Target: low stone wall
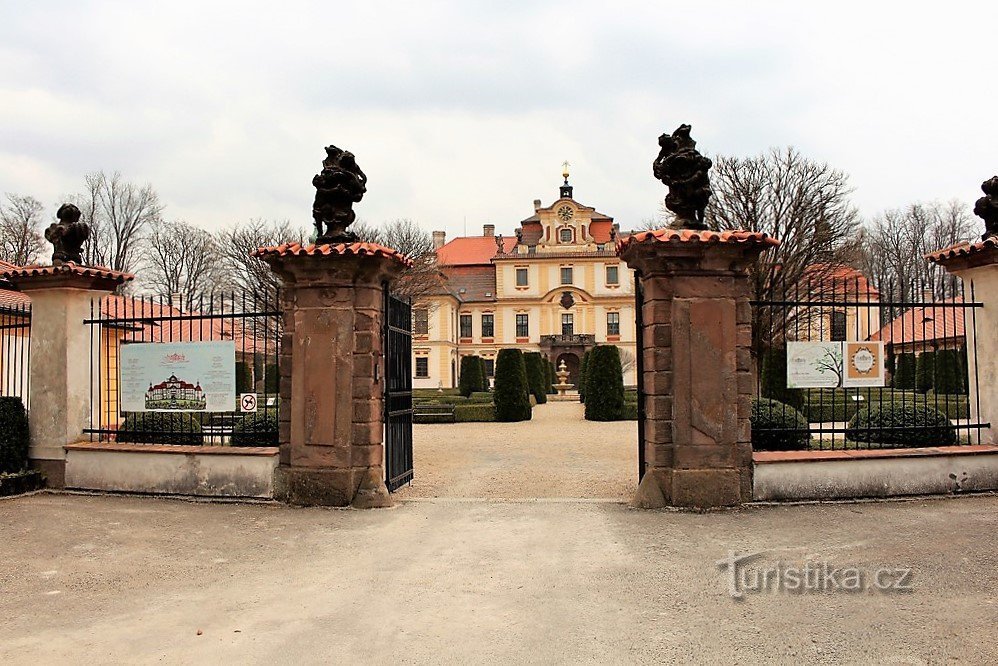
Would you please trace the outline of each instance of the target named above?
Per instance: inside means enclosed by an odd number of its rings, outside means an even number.
[[[757,501],[778,501],[870,498],[930,494],[944,494],[998,490],[998,446],[981,445],[912,449],[790,452],[754,452],[753,499]]]
[[[278,447],[245,448],[206,446],[187,446],[97,443],[82,442],[66,446],[65,484],[67,488],[93,490],[235,498],[241,497],[271,499],[274,494],[274,471],[278,464]]]

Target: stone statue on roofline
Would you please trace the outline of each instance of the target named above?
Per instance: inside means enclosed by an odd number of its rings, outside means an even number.
[[[316,243],[331,243],[356,242],[359,238],[346,228],[357,218],[352,208],[353,204],[361,201],[366,191],[367,177],[356,163],[354,154],[331,145],[325,148],[326,154],[322,171],[313,178],[312,184],[317,189],[312,212],[317,233]]]
[[[45,231],[44,236],[53,246],[52,264],[57,266],[67,263],[83,264],[82,247],[90,235],[91,229],[89,225],[80,221],[81,212],[77,206],[68,203],[62,205],[58,210],[56,216],[59,221],[50,225]]]
[[[985,232],[982,236],[982,240],[986,240],[990,238],[998,240],[998,176],[995,176],[981,184],[981,188],[985,195],[977,200],[974,207],[974,213],[985,221]]]
[[[690,137],[691,125],[683,124],[671,134],[662,134],[659,139],[660,152],[653,164],[653,172],[655,177],[669,187],[669,192],[665,199],[665,206],[677,216],[676,226],[680,227],[700,230],[705,229],[704,212],[712,193],[710,186],[708,171],[713,166],[711,160],[700,154],[696,149],[696,142]]]

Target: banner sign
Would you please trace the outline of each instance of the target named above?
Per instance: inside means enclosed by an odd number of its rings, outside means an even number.
[[[787,342],[787,388],[882,387],[886,385],[884,358],[884,347],[882,342]]]
[[[213,342],[138,343],[121,345],[119,363],[119,388],[122,412],[163,412],[186,411],[231,412],[235,410],[235,343],[231,341]]]

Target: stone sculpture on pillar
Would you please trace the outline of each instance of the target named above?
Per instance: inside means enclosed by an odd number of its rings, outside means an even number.
[[[974,207],[974,213],[985,221],[985,231],[982,236],[982,240],[986,240],[989,238],[998,238],[998,176],[995,176],[981,184],[981,189],[985,195],[977,200]]]
[[[56,215],[59,221],[50,225],[45,232],[45,238],[53,245],[54,251],[52,257],[52,265],[61,265],[65,263],[71,263],[82,264],[82,246],[90,236],[91,230],[88,224],[80,222],[81,212],[78,207],[67,202],[59,208]]]
[[[316,243],[332,243],[355,242],[359,239],[354,233],[347,230],[348,226],[354,222],[356,215],[352,208],[353,204],[361,201],[366,191],[367,177],[357,164],[353,154],[331,145],[325,148],[327,156],[323,161],[323,170],[313,178],[312,183],[316,190],[312,213],[317,233]]]
[[[700,154],[696,149],[696,142],[690,137],[691,125],[683,124],[671,134],[665,133],[659,137],[660,152],[653,164],[654,177],[670,188],[665,200],[665,206],[677,216],[675,228],[705,229],[704,212],[712,193],[710,186],[708,171],[713,166],[711,160]]]

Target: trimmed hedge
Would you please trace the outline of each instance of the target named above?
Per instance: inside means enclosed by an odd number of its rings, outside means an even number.
[[[490,404],[469,404],[465,405],[455,405],[455,422],[492,422],[496,420],[496,414],[494,405]]]
[[[785,348],[779,347],[767,349],[762,357],[761,380],[761,396],[790,405],[799,410],[804,403],[804,396],[801,390],[788,388],[786,383],[787,371],[787,353]]]
[[[941,395],[937,397],[931,392],[923,396],[919,393],[917,397],[910,396],[890,398],[886,393],[882,400],[875,396],[867,401],[853,401],[847,402],[831,401],[806,403],[800,410],[811,423],[838,421],[849,421],[861,408],[882,405],[901,405],[906,404],[926,406],[938,410],[950,418],[969,418],[969,405],[966,396]]]
[[[118,428],[116,438],[117,442],[133,442],[137,443],[203,445],[203,436],[201,428],[201,414],[193,412],[174,413],[168,412],[142,412],[140,413],[128,413]]]
[[[470,355],[461,357],[459,384],[459,391],[460,395],[467,397],[476,391],[480,391],[483,383],[483,366],[480,357]]]
[[[270,363],[265,366],[264,384],[264,392],[271,395],[275,395],[279,394],[279,384],[280,382],[279,367],[278,363]]]
[[[760,398],[753,401],[751,415],[751,436],[753,449],[761,451],[776,451],[805,450],[809,448],[811,437],[809,424],[802,414],[792,406],[772,399]],[[781,429],[792,430],[789,432],[774,432],[773,429]]]
[[[622,414],[622,420],[632,420],[636,421],[638,418],[638,406],[636,401],[632,402],[625,402]]]
[[[585,419],[593,421],[616,421],[622,419],[624,410],[624,390],[619,349],[612,345],[599,345],[591,350],[586,376]]]
[[[249,363],[242,361],[237,361],[235,367],[236,393],[243,393],[254,392],[252,367]]]
[[[557,390],[553,386],[558,383],[555,366],[549,359],[545,359],[545,363],[547,375],[547,391],[549,395],[553,395],[557,394]]]
[[[234,425],[230,444],[235,447],[272,446],[279,446],[278,423],[278,418],[275,410],[264,410],[256,413],[246,414]]]
[[[929,406],[911,403],[875,405],[860,410],[848,423],[846,437],[853,441],[874,443],[894,447],[919,447],[955,445],[958,441],[950,420],[942,413]],[[880,430],[884,428],[905,428],[905,430]]]
[[[968,390],[965,381],[965,367],[960,349],[944,349],[936,352],[935,361],[935,378],[934,391],[939,394],[964,394]]]
[[[585,401],[585,393],[587,378],[587,373],[592,349],[584,353],[580,366],[578,380],[576,388],[579,394],[579,399],[583,404]]]
[[[916,390],[921,393],[925,393],[934,387],[935,383],[935,353],[931,351],[925,351],[916,357],[915,385]]]
[[[525,363],[522,352],[518,349],[506,348],[498,351],[496,362],[494,397],[496,420],[502,422],[513,422],[530,420],[532,415]]]
[[[916,364],[915,355],[910,353],[904,353],[896,356],[896,373],[893,377],[892,386],[897,389],[915,389],[915,376]]]
[[[539,352],[528,352],[524,354],[524,359],[529,390],[535,399],[537,404],[545,404],[547,401],[546,371],[543,358]]]
[[[24,406],[20,397],[0,397],[0,474],[11,474],[20,472],[27,469],[28,463],[29,435],[28,421]]]

